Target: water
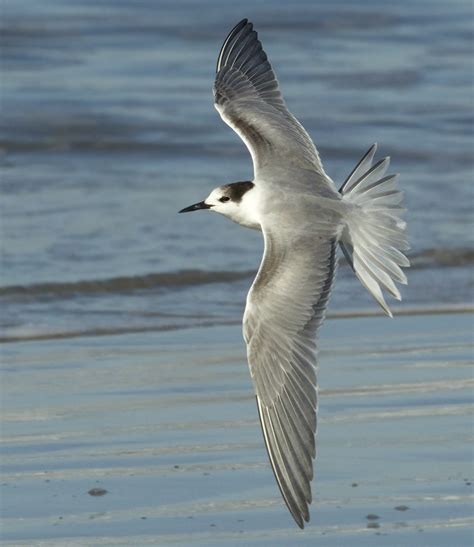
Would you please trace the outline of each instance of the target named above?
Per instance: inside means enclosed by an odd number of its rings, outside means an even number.
[[[228,30],[245,15],[253,20],[276,71],[289,107],[315,138],[329,175],[341,182],[371,142],[378,141],[380,154],[389,154],[406,193],[413,265],[401,307],[469,303],[472,299],[473,228],[472,207],[472,73],[472,2],[402,1],[389,5],[373,1],[320,3],[301,1],[296,3],[241,1],[236,5],[211,0],[188,2],[94,0],[75,2],[58,1],[4,0],[2,18],[1,211],[2,258],[0,295],[2,340],[206,326],[240,321],[246,293],[261,258],[262,236],[211,214],[176,215],[179,209],[204,198],[215,185],[252,178],[251,159],[239,138],[223,124],[212,105],[211,90],[217,53]],[[376,309],[369,296],[342,261],[330,310]]]

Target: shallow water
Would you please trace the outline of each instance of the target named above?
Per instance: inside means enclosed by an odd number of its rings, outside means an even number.
[[[399,2],[382,6],[376,1],[319,3],[302,1],[288,5],[284,1],[224,3],[210,0],[195,2],[84,0],[80,2],[5,0],[2,15],[2,80],[1,161],[2,257],[0,298],[3,339],[143,329],[177,328],[240,320],[246,292],[261,259],[261,235],[239,228],[214,214],[176,215],[177,210],[202,198],[219,183],[252,178],[250,158],[239,138],[223,124],[212,106],[211,89],[217,52],[229,28],[245,15],[253,19],[281,82],[288,105],[313,135],[330,176],[340,182],[371,143],[377,140],[381,155],[390,154],[406,194],[413,264],[403,306],[467,303],[472,296],[472,79],[471,2]],[[345,265],[341,265],[331,310],[376,307]]]

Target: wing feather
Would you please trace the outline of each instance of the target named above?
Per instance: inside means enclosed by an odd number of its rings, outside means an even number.
[[[288,471],[288,467],[281,452],[280,443],[276,441],[278,438],[275,433],[272,421],[268,409],[261,406],[260,402],[257,397],[257,407],[259,411],[260,421],[268,454],[276,480],[283,498],[295,520],[300,527],[305,526],[301,514],[302,512],[295,499],[293,492],[295,489]]]
[[[316,335],[324,316],[336,268],[336,235],[329,231],[318,238],[306,235],[295,236],[289,246],[286,233],[284,242],[282,236],[264,229],[265,250],[260,269],[249,293],[244,318],[244,336],[246,341],[249,365],[257,396],[257,404],[266,446],[273,471],[283,497],[297,524],[301,527],[310,519],[308,506],[312,499],[310,484],[313,477],[313,460],[315,456],[315,435],[317,422]]]
[[[313,185],[317,182],[322,185],[332,187],[332,181],[326,176],[317,151],[311,139],[303,127],[288,110],[282,97],[276,77],[252,24],[244,19],[233,28],[224,42],[218,57],[214,87],[215,106],[224,121],[237,132],[247,146],[252,156],[256,178],[264,174],[265,169],[282,167],[309,170],[315,173]]]

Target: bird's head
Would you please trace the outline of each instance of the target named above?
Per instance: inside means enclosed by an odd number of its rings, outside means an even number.
[[[243,181],[220,186],[214,189],[205,200],[194,204],[179,211],[179,213],[190,212],[203,209],[210,209],[215,212],[222,214],[237,222],[242,215],[241,206],[243,202],[243,198],[246,193],[254,187],[253,183],[249,181]]]

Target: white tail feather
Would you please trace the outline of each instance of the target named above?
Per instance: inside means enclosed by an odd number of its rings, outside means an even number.
[[[403,193],[397,189],[398,174],[385,176],[390,161],[387,156],[372,166],[372,162],[377,147],[375,143],[359,162],[340,189],[343,199],[352,205],[347,218],[347,225],[343,232],[340,243],[343,251],[359,279],[388,315],[392,314],[384,298],[381,285],[395,298],[401,301],[401,295],[394,282],[406,284],[407,279],[401,267],[409,267],[409,261],[402,252],[408,250],[409,246],[405,232],[406,223],[401,217],[404,211],[402,207]]]

